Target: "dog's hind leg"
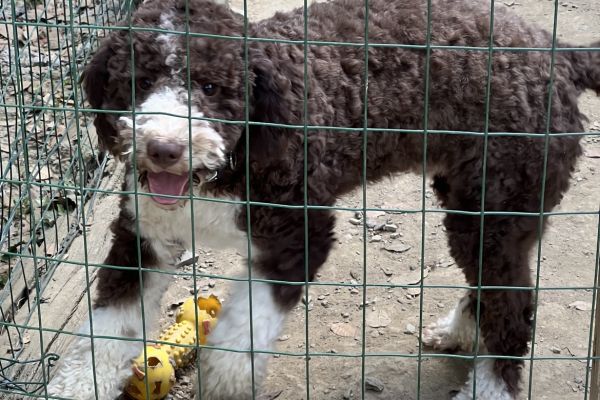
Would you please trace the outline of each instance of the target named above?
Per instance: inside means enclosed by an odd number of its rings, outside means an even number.
[[[169,275],[147,272],[140,278],[138,251],[138,239],[134,231],[136,224],[122,213],[121,217],[113,223],[114,242],[104,263],[108,265],[99,270],[97,276],[97,294],[90,320],[85,322],[78,332],[85,335],[74,339],[69,346],[69,351],[61,360],[56,373],[49,383],[47,389],[49,395],[82,400],[111,400],[119,396],[127,379],[131,374],[131,360],[142,351],[143,328],[148,333],[153,330],[161,298],[170,282]],[[144,238],[139,238],[139,255],[141,255],[141,265],[146,268],[163,268],[168,260],[161,258],[150,241]],[[139,285],[143,280],[143,288]],[[142,297],[144,307],[142,312]],[[93,339],[88,336],[93,333]]]
[[[445,219],[451,253],[464,272],[470,286],[477,286],[481,277],[481,286],[500,286],[531,287],[531,280],[528,265],[528,256],[536,235],[538,219],[530,217],[489,216],[485,218],[482,246],[480,250],[480,217],[450,214]],[[531,336],[532,290],[503,288],[501,289],[481,289],[480,294],[479,321],[481,336],[487,354],[492,355],[521,357],[526,354]],[[519,391],[520,378],[523,361],[519,360],[485,358],[477,360],[468,382],[457,395],[455,399],[510,400],[515,399]],[[479,252],[483,251],[481,270],[479,264]]]

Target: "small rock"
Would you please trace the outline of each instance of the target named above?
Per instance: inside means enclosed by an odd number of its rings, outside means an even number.
[[[323,300],[325,297],[325,295],[322,295],[322,294],[318,296],[317,299],[318,300]]]
[[[174,315],[174,311],[169,311],[167,314],[167,316],[172,317]]]
[[[214,288],[216,285],[216,281],[212,279],[211,278],[208,282],[209,289],[210,288]]]
[[[359,290],[356,288],[352,288],[350,291],[350,293],[354,295],[359,294]]]
[[[556,346],[552,346],[550,350],[555,354],[559,354],[561,353],[561,349],[560,348]]]
[[[348,221],[350,224],[358,226],[359,225],[361,225],[362,221],[359,219],[354,218],[350,218]]]
[[[341,313],[341,316],[344,318],[349,318],[350,316],[350,314],[346,312],[342,312],[344,313]]]
[[[404,333],[407,334],[411,335],[415,333],[416,331],[416,327],[413,325],[409,323],[408,323],[405,328]]]
[[[321,303],[321,305],[325,308],[329,308],[330,305],[329,304],[327,300],[323,300]]]
[[[381,267],[382,271],[384,274],[385,275],[389,277],[393,275],[393,271],[390,268],[386,267]]]
[[[364,383],[365,385],[365,390],[370,391],[378,392],[382,392],[383,391],[385,387],[383,383],[380,379],[373,377],[367,376]]]
[[[383,231],[390,232],[396,232],[398,228],[397,225],[393,224],[385,224],[383,227]]]
[[[286,341],[290,339],[290,335],[285,334],[285,335],[280,336],[278,339],[278,341],[282,341],[280,342]]]
[[[345,400],[349,400],[354,398],[354,396],[353,389],[348,389],[348,391],[343,395],[343,399]]]
[[[375,235],[371,238],[370,242],[374,243],[381,242],[382,240],[382,236],[380,235]]]
[[[436,263],[436,267],[443,268],[447,268],[454,265],[455,264],[454,261],[441,261],[441,260]]]
[[[402,234],[398,232],[394,233],[393,232],[390,236],[391,239],[397,239],[397,238],[402,236]]]

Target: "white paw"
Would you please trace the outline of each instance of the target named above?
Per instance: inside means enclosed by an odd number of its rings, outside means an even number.
[[[267,357],[263,354],[255,354],[254,365],[254,384],[252,377],[252,366],[250,354],[246,353],[228,352],[224,351],[203,349],[200,356],[201,380],[201,391],[203,400],[244,400],[253,398],[253,383],[256,390],[264,378],[267,364]]]
[[[232,298],[226,304],[215,329],[208,338],[207,345],[232,351],[218,350],[205,348],[200,351],[200,371],[202,400],[244,400],[253,398],[253,384],[256,391],[266,374],[269,355],[264,353],[254,353],[254,364],[249,349],[260,351],[267,351],[272,349],[276,339],[279,335],[284,321],[285,314],[273,298],[271,286],[263,283],[254,282],[252,288],[253,319],[250,321],[249,308],[249,290],[247,282],[236,282],[232,288]],[[250,323],[254,329],[250,336]]]
[[[458,342],[451,332],[448,328],[447,324],[439,324],[444,321],[442,320],[431,324],[423,329],[421,339],[424,346],[429,347],[435,350],[444,351],[451,351],[456,350],[460,347]]]
[[[476,334],[476,323],[468,307],[470,299],[466,295],[451,312],[447,316],[440,318],[436,322],[429,325],[423,329],[421,340],[424,345],[440,351],[472,351],[473,344]]]
[[[94,362],[93,364],[90,342],[90,338],[78,338],[71,345],[71,350],[61,362],[55,375],[50,381],[47,388],[49,395],[80,400],[95,400],[97,390],[98,400],[113,400],[119,396],[126,380],[131,374],[131,358],[139,352],[141,345],[136,345],[131,342],[101,339],[95,339],[94,344]],[[97,381],[94,385],[94,373]],[[95,370],[91,368],[95,364]]]
[[[516,400],[516,397],[509,392],[505,383],[494,371],[494,359],[484,359],[477,361],[475,369],[475,375],[473,370],[469,374],[469,379],[457,394],[453,398],[453,400]],[[473,389],[475,385],[475,393]],[[475,380],[476,385],[473,384]]]

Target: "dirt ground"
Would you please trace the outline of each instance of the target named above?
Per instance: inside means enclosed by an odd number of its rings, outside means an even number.
[[[448,312],[464,292],[458,289],[427,289],[421,294],[418,290],[385,287],[386,283],[417,283],[420,275],[422,236],[421,213],[377,213],[368,217],[378,223],[394,223],[399,229],[395,232],[369,232],[366,256],[368,283],[385,285],[367,290],[367,322],[365,348],[366,353],[393,353],[416,356],[419,350],[418,335],[422,303],[424,325]],[[362,288],[334,286],[311,286],[308,319],[310,352],[329,353],[329,356],[312,356],[308,364],[303,356],[273,356],[268,376],[260,392],[262,399],[306,399],[309,391],[311,399],[360,399],[361,357],[341,357],[340,355],[361,355]],[[586,376],[586,362],[570,358],[588,356],[592,291],[583,290],[542,290],[539,295],[538,320],[535,342],[535,356],[558,356],[564,359],[535,361],[532,370],[531,399],[583,399]],[[539,281],[541,288],[572,287],[589,287],[593,285],[598,219],[597,215],[553,216],[542,246]],[[362,226],[352,224],[353,212],[338,212],[337,245],[318,278],[320,282],[362,283],[363,259]],[[418,358],[376,356],[367,358],[364,365],[366,375],[384,385],[381,392],[369,390],[364,397],[368,399],[416,399],[418,389]],[[589,136],[584,139],[585,152],[574,175],[571,189],[560,206],[561,211],[597,212],[600,198],[600,136]],[[432,213],[425,216],[424,259],[428,284],[463,285],[465,280],[448,255],[441,213]],[[429,358],[425,355],[421,361],[420,399],[445,399],[465,381],[471,362],[442,358]],[[559,37],[583,45],[600,38],[600,3],[595,0],[559,1]],[[368,207],[415,209],[421,208],[422,177],[406,175],[368,187],[367,202]],[[277,347],[280,351],[299,354],[305,352],[305,304],[300,304],[291,312]],[[503,2],[525,18],[551,30],[554,2],[547,0],[510,1]],[[207,273],[232,275],[241,268],[242,260],[233,253],[207,252],[200,256]],[[276,10],[286,10],[303,4],[301,0],[282,0],[278,2],[251,0],[247,4],[252,19],[269,16]],[[589,93],[581,98],[581,107],[590,119],[588,129],[600,131],[600,100]],[[170,312],[169,305],[188,295],[192,282],[181,279],[170,290],[165,301],[164,316]],[[225,281],[203,279],[201,285],[203,293],[211,292],[227,298]],[[173,398],[189,398],[189,383],[194,372],[190,370],[173,392]],[[339,205],[357,207],[362,205],[361,193],[357,192],[340,200]],[[525,366],[524,399],[529,391],[530,362]],[[427,185],[425,195],[428,207],[439,207]],[[331,329],[357,332],[347,337],[335,335]],[[532,257],[532,272],[537,272],[537,258],[535,253]],[[405,252],[391,252],[383,249],[393,245]],[[241,7],[242,1],[234,0],[233,7]],[[568,307],[578,300],[577,307]],[[310,385],[307,391],[307,371]]]

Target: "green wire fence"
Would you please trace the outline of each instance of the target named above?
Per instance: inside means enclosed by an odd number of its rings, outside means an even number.
[[[96,339],[113,337],[94,335],[92,319],[89,335],[77,333],[76,326],[49,326],[43,319],[51,305],[45,295],[60,270],[60,274],[84,274],[82,285],[90,289],[94,279],[92,268],[126,269],[119,266],[104,265],[89,252],[88,235],[102,223],[95,213],[110,213],[100,205],[103,197],[130,194],[137,200],[143,193],[106,189],[108,180],[122,177],[115,162],[97,151],[97,140],[92,123],[94,112],[114,113],[85,107],[84,95],[78,86],[81,68],[89,60],[100,40],[112,30],[146,31],[185,36],[188,49],[190,38],[203,37],[243,41],[247,71],[248,44],[253,41],[274,42],[301,46],[306,60],[311,46],[349,46],[363,48],[365,62],[368,66],[369,48],[382,47],[423,50],[428,55],[424,73],[425,99],[422,130],[369,128],[368,123],[368,67],[364,74],[362,128],[308,125],[307,84],[304,88],[304,113],[301,125],[261,123],[249,120],[248,100],[249,82],[245,82],[246,110],[243,122],[203,118],[208,121],[242,125],[245,129],[245,142],[249,145],[249,130],[252,125],[266,125],[303,132],[305,155],[308,150],[308,134],[321,130],[362,132],[364,153],[369,133],[378,132],[424,136],[420,207],[410,208],[368,207],[369,190],[364,183],[360,191],[361,207],[308,205],[307,157],[304,158],[304,205],[294,205],[258,202],[248,198],[237,201],[189,196],[193,208],[194,201],[230,203],[246,207],[250,227],[251,207],[278,207],[303,210],[305,243],[309,243],[308,214],[311,210],[333,210],[362,213],[362,282],[324,281],[291,283],[254,278],[249,261],[247,279],[208,273],[193,262],[191,269],[170,272],[139,266],[140,281],[144,272],[173,275],[191,280],[195,289],[200,278],[248,282],[251,297],[253,282],[271,282],[289,285],[303,285],[306,300],[312,287],[361,287],[360,352],[337,352],[313,351],[308,301],[304,308],[304,348],[299,351],[249,351],[277,356],[303,357],[305,365],[305,398],[313,398],[310,370],[314,359],[334,357],[360,360],[360,399],[366,396],[367,359],[376,358],[401,358],[417,361],[415,398],[423,398],[423,361],[443,358],[472,361],[488,358],[522,359],[529,362],[525,394],[533,399],[534,361],[577,360],[585,363],[584,399],[598,397],[590,388],[599,385],[600,372],[590,368],[599,358],[594,352],[594,330],[599,266],[600,238],[599,209],[543,211],[544,186],[540,188],[542,199],[539,213],[509,213],[484,210],[487,144],[489,137],[519,135],[543,138],[545,142],[544,173],[546,168],[548,143],[551,136],[577,135],[587,137],[600,137],[600,132],[550,133],[551,99],[547,101],[547,124],[545,133],[488,132],[489,101],[491,93],[492,55],[498,51],[542,51],[550,53],[550,67],[553,72],[557,52],[575,49],[556,48],[560,3],[554,0],[552,47],[546,48],[506,48],[493,45],[495,0],[489,0],[490,20],[489,47],[442,46],[431,44],[431,15],[429,11],[425,45],[369,43],[368,23],[364,27],[364,41],[359,43],[308,40],[308,1],[304,0],[304,40],[285,40],[248,36],[248,18],[244,19],[244,36],[233,37],[186,31],[176,31],[131,26],[131,14],[136,6],[135,1],[109,0],[29,0],[24,2],[13,0],[0,4],[0,170],[1,222],[0,251],[0,343],[7,351],[0,358],[0,396],[49,398],[44,387],[63,351],[54,351],[61,337],[89,336]],[[537,311],[533,323],[533,339],[530,354],[523,357],[503,357],[476,353],[471,355],[425,353],[421,341],[416,351],[371,351],[366,345],[368,288],[411,289],[420,290],[418,302],[418,335],[427,321],[424,315],[426,291],[468,289],[476,291],[478,299],[483,289],[532,290],[537,305],[539,293],[555,291],[589,291],[592,297],[587,343],[584,356],[546,355],[536,354]],[[593,280],[584,285],[552,286],[541,285],[542,240],[537,241],[534,288],[481,286],[481,251],[479,286],[426,283],[426,216],[450,213],[480,216],[481,222],[480,237],[483,241],[485,217],[491,215],[538,216],[540,232],[545,217],[587,216],[597,224],[593,266]],[[430,56],[433,50],[487,52],[485,128],[482,132],[434,130],[428,128]],[[430,135],[453,135],[480,136],[484,139],[482,211],[444,210],[427,205],[427,140]],[[368,237],[367,214],[371,211],[383,211],[420,217],[420,278],[417,285],[368,282]],[[80,301],[91,311],[90,294],[86,290],[68,307],[75,314]],[[157,343],[144,328],[143,337],[117,339]],[[246,193],[250,193],[249,157],[245,157]],[[37,340],[38,355],[25,351],[31,340]],[[369,14],[369,0],[364,0],[366,22]],[[191,137],[191,107],[190,103],[187,115]],[[367,159],[363,157],[362,170],[366,177]],[[244,0],[242,13],[248,16],[248,4]],[[133,84],[131,102],[135,105],[135,88]],[[202,378],[199,367],[197,377],[201,387]],[[481,339],[477,331],[475,350]],[[191,79],[187,75],[187,87],[191,89]],[[73,242],[83,248],[75,252]],[[249,260],[253,250],[248,242]],[[305,244],[306,261],[310,250]],[[432,0],[425,0],[430,11]],[[549,94],[554,82],[551,74]],[[246,352],[238,349],[223,349],[229,351]],[[309,75],[304,63],[304,77]],[[81,257],[69,256],[72,251]],[[479,301],[476,314],[479,321]]]

